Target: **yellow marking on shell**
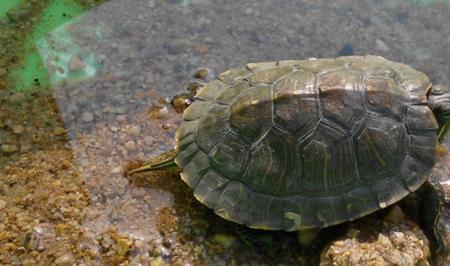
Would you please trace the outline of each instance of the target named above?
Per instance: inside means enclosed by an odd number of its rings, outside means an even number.
[[[319,221],[320,222],[321,222],[323,226],[327,226],[327,221],[323,215],[319,212],[316,212],[316,217]]]
[[[255,105],[259,103],[259,100],[253,100],[249,103],[252,105]]]
[[[215,209],[215,213],[221,217],[227,220],[230,220],[228,212],[226,210],[222,208],[217,208],[219,209]]]
[[[328,153],[325,149],[324,159],[324,163],[323,176],[324,190],[327,191],[328,191],[328,175],[327,177],[328,172],[327,171],[328,167],[328,163],[329,159]]]
[[[181,172],[180,175],[181,179],[186,183],[188,184],[188,177],[185,172]]]
[[[371,134],[367,134],[369,143],[371,148],[380,164],[383,166],[387,165],[386,164],[386,162],[382,159],[381,155],[378,151],[374,144],[370,135]]]
[[[264,230],[272,230],[274,229],[266,225],[261,225],[255,224],[253,225],[249,225],[249,227],[253,229]]]
[[[301,227],[302,219],[301,215],[297,213],[293,212],[285,212],[284,215],[285,218],[293,221],[294,222],[294,226],[293,226],[288,230],[291,231],[295,230]]]
[[[203,204],[204,204],[205,198],[206,197],[202,196],[200,195],[202,194],[194,193],[194,197],[200,202]]]

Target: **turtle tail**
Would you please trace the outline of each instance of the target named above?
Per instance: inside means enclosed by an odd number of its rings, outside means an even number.
[[[428,94],[428,105],[432,110],[436,118],[439,125],[437,135],[439,144],[440,142],[441,144],[449,128],[450,122],[450,91],[447,87],[438,85],[431,88],[430,92]]]
[[[175,159],[177,155],[178,154],[176,150],[173,149],[153,158],[146,162],[140,167],[135,169],[128,172],[127,171],[127,175],[131,175],[140,172],[149,171],[166,170],[175,168],[179,168],[178,167],[175,162]]]

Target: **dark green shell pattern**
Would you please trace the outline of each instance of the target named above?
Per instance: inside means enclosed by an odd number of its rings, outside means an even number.
[[[175,162],[182,170],[181,177],[193,190],[196,198],[224,218],[253,228],[290,231],[309,228],[322,228],[358,218],[395,203],[422,185],[434,163],[437,122],[427,104],[426,95],[431,86],[428,76],[403,64],[393,62],[377,56],[353,56],[329,59],[290,60],[249,64],[244,68],[226,71],[199,91],[194,102],[183,114],[183,122],[176,134],[178,155]]]

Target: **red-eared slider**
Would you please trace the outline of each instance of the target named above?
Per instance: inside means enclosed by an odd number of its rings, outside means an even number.
[[[428,77],[406,65],[393,62],[377,56],[351,56],[332,59],[291,60],[248,64],[245,68],[230,69],[200,89],[193,102],[183,113],[183,122],[176,132],[177,148],[164,155],[165,159],[157,159],[132,172],[176,166],[180,168],[182,180],[192,188],[196,198],[225,219],[259,229],[294,231],[305,232],[312,229],[319,229],[357,219],[393,204],[412,192],[419,191],[423,203],[421,224],[437,253],[443,253],[447,251],[440,214],[443,201],[438,185],[429,179],[438,138],[445,131],[450,120],[450,94],[444,86],[432,86]]]

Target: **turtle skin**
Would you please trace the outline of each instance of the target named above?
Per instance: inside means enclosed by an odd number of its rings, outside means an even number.
[[[406,65],[375,56],[351,56],[332,59],[291,60],[248,64],[245,68],[231,69],[219,75],[218,79],[207,83],[197,94],[193,103],[184,111],[182,123],[176,133],[177,142],[175,163],[182,169],[181,177],[193,190],[196,198],[225,219],[259,229],[292,231],[327,227],[362,217],[397,202],[424,184],[434,163],[438,124],[432,111],[427,104],[427,96],[432,84],[426,75]]]

